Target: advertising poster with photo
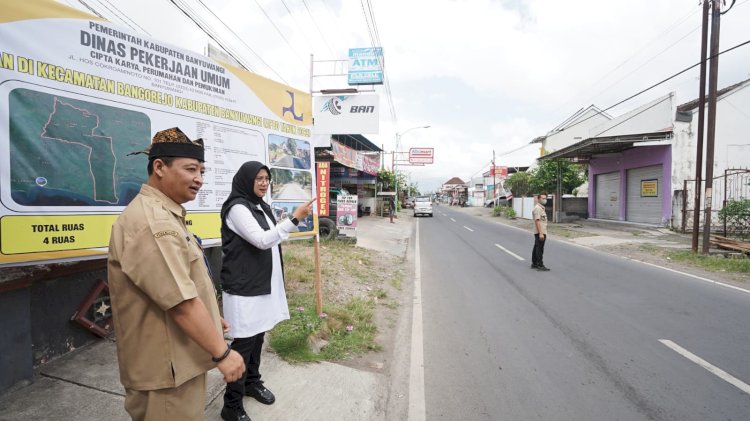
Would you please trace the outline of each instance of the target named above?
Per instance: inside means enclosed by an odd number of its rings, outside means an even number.
[[[337,199],[337,208],[336,223],[337,229],[341,235],[348,237],[356,237],[357,219],[357,213],[358,199],[356,195],[339,195]]]
[[[287,212],[312,197],[314,155],[311,150],[312,107],[310,94],[187,50],[176,48],[51,0],[24,2],[0,0],[3,12],[0,18],[0,266],[33,264],[106,257],[111,225],[147,180],[145,155],[128,155],[148,147],[155,132],[177,126],[191,139],[202,138],[205,144],[206,172],[203,187],[195,200],[185,204],[189,229],[204,240],[204,246],[220,245],[220,207],[231,190],[232,178],[241,164],[252,159],[266,163],[272,170],[274,197],[267,197],[273,208]],[[298,236],[314,234],[317,228],[308,223]]]

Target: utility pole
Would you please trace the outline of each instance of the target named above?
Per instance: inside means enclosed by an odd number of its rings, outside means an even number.
[[[699,94],[699,105],[697,135],[696,168],[694,195],[695,196],[693,221],[692,240],[692,249],[693,253],[698,253],[698,242],[700,227],[701,178],[702,174],[703,150],[705,111],[706,71],[708,28],[709,2],[713,0],[703,0],[701,46]]]
[[[705,204],[703,242],[702,253],[706,256],[709,252],[711,225],[712,217],[711,213],[712,201],[713,168],[714,164],[714,147],[716,123],[716,112],[717,90],[719,47],[720,21],[721,12],[720,7],[721,0],[712,0],[711,38],[709,76],[709,100],[707,130],[706,165],[705,190],[704,198]]]
[[[493,177],[493,193],[492,197],[494,206],[494,200],[497,196],[497,175],[495,157],[495,151],[493,148],[493,152],[492,167],[491,173]]]

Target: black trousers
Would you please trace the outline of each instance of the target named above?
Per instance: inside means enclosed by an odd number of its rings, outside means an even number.
[[[537,266],[544,266],[543,261],[544,245],[547,238],[545,234],[544,240],[541,240],[539,234],[534,234],[535,239],[532,254],[532,265]]]
[[[242,400],[245,393],[245,386],[260,381],[261,376],[259,372],[259,368],[261,360],[261,353],[265,331],[254,336],[247,338],[235,338],[231,344],[231,348],[239,353],[242,357],[246,366],[246,370],[240,378],[234,382],[228,383],[224,396],[224,406],[235,409],[242,407]]]

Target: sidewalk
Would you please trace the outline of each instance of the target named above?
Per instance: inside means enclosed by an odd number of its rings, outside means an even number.
[[[277,400],[272,406],[263,405],[250,398],[245,398],[245,407],[253,421],[281,420],[385,420],[389,375],[360,370],[333,363],[288,364],[266,349],[263,353],[262,373],[266,386],[275,393]],[[0,395],[0,421],[12,421],[25,419],[62,421],[71,420],[130,420],[123,406],[125,392],[120,383],[114,341],[101,340],[37,368],[34,381],[31,385]],[[395,223],[390,225],[388,218],[366,217],[358,221],[358,246],[405,255],[414,222],[402,211]],[[225,384],[218,370],[208,372],[205,420],[221,420],[219,414],[223,404],[222,397]]]

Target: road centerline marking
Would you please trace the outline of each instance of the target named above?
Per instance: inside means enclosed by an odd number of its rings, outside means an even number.
[[[750,385],[733,376],[720,368],[713,365],[687,350],[670,340],[664,339],[659,339],[660,342],[684,357],[700,366],[725,381],[731,384],[747,394],[750,394]]]
[[[498,244],[495,244],[495,246],[512,256],[521,261],[523,261],[526,259],[516,254],[502,246]]]
[[[464,228],[471,232],[474,232],[474,230],[466,226],[463,226]]]
[[[455,219],[451,217],[450,220],[454,222],[456,222],[456,220]]]

